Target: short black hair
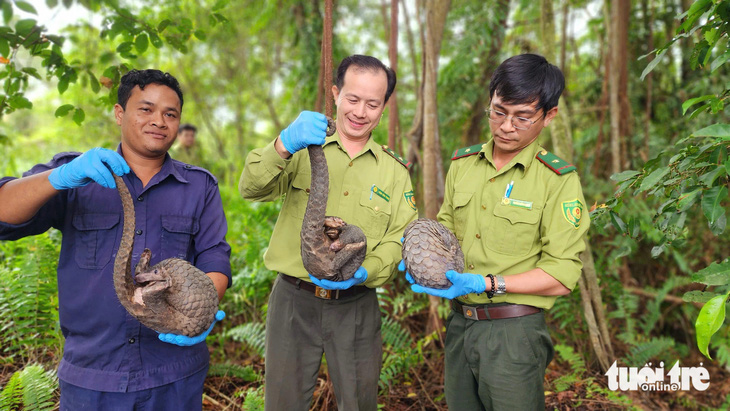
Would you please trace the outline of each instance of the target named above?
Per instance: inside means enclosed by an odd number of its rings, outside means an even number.
[[[335,84],[340,90],[344,87],[345,75],[350,66],[354,66],[360,68],[367,69],[375,71],[382,70],[386,73],[387,79],[387,88],[384,103],[387,103],[395,88],[397,80],[395,72],[390,68],[386,66],[378,59],[372,56],[360,55],[352,55],[342,60],[337,70]]]
[[[179,83],[176,78],[166,72],[154,69],[147,69],[145,70],[131,70],[122,77],[120,83],[117,94],[119,104],[125,109],[128,100],[135,86],[139,86],[142,91],[148,84],[156,84],[166,86],[175,91],[179,98],[180,102],[180,107],[182,110],[183,102],[183,95]]]
[[[197,129],[194,125],[187,123],[180,125],[178,130],[178,134],[180,134],[185,131],[189,130],[193,132],[193,133],[197,133]]]
[[[528,53],[514,56],[507,59],[494,71],[490,83],[490,101],[497,94],[506,104],[530,104],[537,100],[537,110],[542,109],[545,114],[551,109],[558,105],[559,98],[565,87],[565,80],[563,74],[558,67],[549,63],[543,56]]]

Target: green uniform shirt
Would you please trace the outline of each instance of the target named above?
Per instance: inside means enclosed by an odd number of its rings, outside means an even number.
[[[535,142],[526,147],[498,172],[492,158],[493,140],[485,144],[469,148],[478,153],[454,160],[447,174],[444,201],[437,220],[453,231],[460,243],[465,256],[465,271],[482,275],[492,273],[506,276],[540,268],[572,290],[578,281],[583,266],[578,255],[585,249],[584,236],[590,225],[578,174],[570,171],[561,176],[535,157],[538,152],[547,153]],[[478,304],[505,302],[529,305],[549,309],[557,297],[519,294],[510,294],[508,289],[506,295],[488,299],[486,294],[470,294],[460,298],[463,302]],[[506,187],[511,181],[515,181],[509,199],[505,198]],[[548,154],[554,162],[566,163]]]
[[[193,165],[202,166],[202,160],[200,150],[197,145],[192,147],[185,147],[179,144],[175,149],[171,151],[171,157],[176,160],[180,161],[184,163]]]
[[[346,223],[360,226],[367,238],[367,254],[362,266],[368,271],[368,277],[364,285],[375,288],[389,281],[396,272],[397,265],[401,258],[401,239],[406,225],[417,218],[417,211],[412,200],[413,192],[407,168],[370,138],[362,151],[352,160],[343,148],[339,135],[335,134],[327,138],[323,147],[329,170],[329,193],[326,215],[341,217]],[[300,232],[308,198],[311,179],[311,171],[308,150],[301,150],[285,161],[277,154],[273,141],[266,146],[252,151],[248,156],[239,184],[240,193],[246,199],[254,201],[271,201],[286,195],[267,250],[263,256],[267,269],[310,281],[301,259],[300,244]]]

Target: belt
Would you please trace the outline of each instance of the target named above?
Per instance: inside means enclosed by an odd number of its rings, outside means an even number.
[[[492,320],[521,317],[537,313],[543,310],[533,306],[518,304],[503,305],[490,307],[485,305],[479,306],[468,306],[456,300],[452,300],[451,305],[453,310],[464,315],[467,318],[474,320]]]
[[[370,290],[370,288],[363,286],[356,286],[343,290],[331,290],[325,289],[307,281],[281,273],[279,273],[280,278],[285,281],[296,286],[299,289],[312,293],[318,298],[328,300],[336,300],[352,296],[366,292]]]

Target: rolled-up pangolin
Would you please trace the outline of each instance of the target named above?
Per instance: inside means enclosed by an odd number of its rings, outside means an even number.
[[[144,325],[160,333],[172,333],[191,337],[196,336],[207,330],[212,323],[218,308],[218,295],[213,282],[207,275],[187,261],[176,258],[166,259],[151,267],[149,265],[151,254],[149,248],[144,250],[136,267],[134,279],[131,272],[132,254],[134,239],[135,211],[131,196],[126,185],[121,177],[113,175],[123,204],[124,216],[123,232],[119,248],[115,260],[113,279],[115,291],[121,303],[127,311]]]
[[[457,239],[453,233],[440,223],[430,219],[422,218],[410,223],[405,229],[402,253],[402,257],[406,266],[406,270],[414,279],[416,283],[426,287],[442,289],[449,288],[452,284],[445,276],[446,271],[453,270],[461,273],[464,269],[464,256]]]
[[[329,183],[327,163],[322,146],[310,145],[308,149],[311,169],[311,181],[310,192],[300,234],[301,244],[301,253],[303,264],[308,273],[317,278],[335,281],[342,281],[351,278],[365,259],[367,239],[359,227],[345,223],[340,217],[325,216],[328,197]],[[335,131],[335,122],[328,118],[327,136],[332,135]]]

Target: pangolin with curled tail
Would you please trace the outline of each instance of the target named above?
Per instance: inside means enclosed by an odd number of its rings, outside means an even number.
[[[308,149],[311,169],[311,181],[310,192],[300,234],[302,259],[304,266],[308,273],[317,278],[338,281],[350,279],[365,259],[367,240],[363,232],[359,227],[348,224],[338,217],[325,216],[328,197],[329,181],[327,163],[322,146],[310,145]],[[336,128],[334,121],[328,117],[327,135],[331,136],[335,132]]]
[[[206,331],[210,326],[218,309],[218,295],[213,282],[207,275],[187,261],[176,258],[170,258],[150,267],[151,252],[148,248],[144,250],[136,267],[134,279],[131,270],[134,239],[135,213],[133,202],[127,186],[121,177],[113,174],[123,204],[124,220],[122,237],[115,260],[113,279],[115,291],[123,307],[142,324],[160,333],[170,333],[194,337]]]

